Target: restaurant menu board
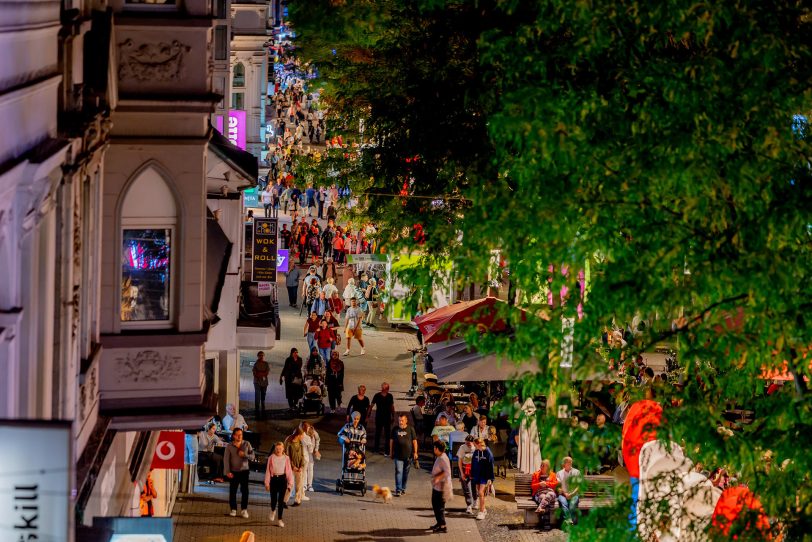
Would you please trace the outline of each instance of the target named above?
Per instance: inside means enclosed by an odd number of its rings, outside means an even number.
[[[253,259],[252,272],[252,282],[276,282],[277,250],[277,228],[278,222],[276,218],[259,218],[255,217],[253,225],[254,229],[253,236],[253,248],[252,255]]]

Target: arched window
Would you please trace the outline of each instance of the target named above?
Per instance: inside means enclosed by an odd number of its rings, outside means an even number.
[[[238,63],[234,65],[233,74],[233,87],[245,87],[245,69],[243,63]]]
[[[175,197],[163,176],[155,168],[149,167],[142,171],[128,189],[121,210],[122,238],[121,269],[121,300],[120,319],[123,327],[171,327],[174,319],[173,300],[175,293],[172,283],[175,274],[178,215]]]

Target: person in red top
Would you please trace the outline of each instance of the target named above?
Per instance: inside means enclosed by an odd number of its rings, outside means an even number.
[[[535,502],[539,504],[536,511],[539,515],[540,525],[543,529],[548,531],[552,528],[549,522],[550,513],[555,507],[557,497],[555,489],[558,484],[557,476],[551,469],[549,460],[543,460],[539,469],[533,475],[531,481],[531,493]]]
[[[332,347],[337,338],[335,331],[328,326],[328,320],[322,319],[319,323],[319,327],[314,336],[314,341],[322,358],[326,361],[330,359],[332,351]]]
[[[334,255],[336,262],[340,264],[344,262],[344,251],[345,243],[343,235],[339,227],[335,236],[333,243],[333,247]]]

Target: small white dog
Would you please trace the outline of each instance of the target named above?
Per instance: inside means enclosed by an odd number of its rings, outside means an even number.
[[[392,493],[389,487],[381,487],[377,485],[373,485],[372,489],[376,496],[375,495],[376,500],[379,496],[381,498],[384,504],[389,504],[392,500]]]

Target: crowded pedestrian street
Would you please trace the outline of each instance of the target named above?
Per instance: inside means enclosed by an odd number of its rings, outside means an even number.
[[[431,0],[0,0],[0,335],[0,542],[421,542],[812,542],[812,280],[812,11],[804,0],[748,2],[619,2]]]

